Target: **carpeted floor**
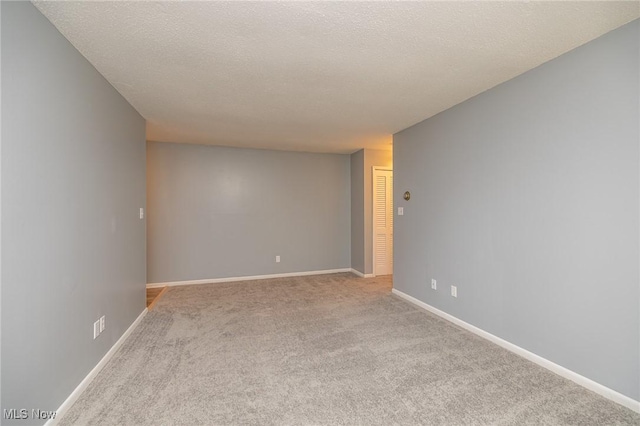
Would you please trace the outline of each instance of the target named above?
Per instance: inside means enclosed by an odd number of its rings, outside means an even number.
[[[67,414],[60,424],[141,425],[306,425],[315,424],[368,425],[414,424],[447,425],[521,425],[525,424],[640,425],[640,416],[544,369],[416,307],[390,294],[390,278],[361,279],[349,274],[327,275],[170,288]]]

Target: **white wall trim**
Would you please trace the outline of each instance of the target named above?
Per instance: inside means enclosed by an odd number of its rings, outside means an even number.
[[[365,274],[361,272],[358,270],[351,268],[350,272],[362,278],[371,278],[375,276],[374,274]]]
[[[352,268],[343,268],[339,269],[323,270],[285,273],[262,275],[219,278],[192,280],[155,283],[148,283],[146,287],[151,288],[170,286],[195,285],[200,284],[208,284],[243,281],[290,277],[303,276],[318,275],[338,273],[351,272]]]
[[[56,411],[56,417],[48,420],[45,424],[45,426],[51,426],[56,425],[69,409],[73,405],[83,392],[90,384],[102,369],[109,361],[130,335],[148,312],[146,307],[141,313],[98,363],[88,374]]]
[[[393,287],[392,293],[405,300],[444,319],[496,344],[563,377],[572,381],[612,401],[630,409],[640,414],[640,401],[635,400],[555,363],[481,329],[421,301],[394,288]]]

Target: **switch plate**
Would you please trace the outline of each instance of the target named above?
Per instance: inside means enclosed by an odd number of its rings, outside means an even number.
[[[139,217],[140,219],[144,219],[144,208],[140,208],[139,211]]]
[[[97,320],[93,325],[93,339],[96,339],[100,333],[100,320]]]
[[[458,298],[457,297],[457,286],[453,286],[452,284],[451,289],[451,296]]]
[[[281,259],[279,255],[275,258],[276,263],[280,263]]]
[[[437,283],[435,279],[431,279],[431,288],[435,290],[437,289]]]
[[[99,321],[99,331],[100,333],[103,332],[106,326],[106,320],[105,316],[102,316]]]
[[[398,207],[398,215],[400,216],[404,215],[404,211],[403,207]]]

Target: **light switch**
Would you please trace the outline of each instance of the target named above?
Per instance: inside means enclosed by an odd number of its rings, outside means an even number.
[[[140,219],[144,219],[144,208],[140,208],[139,213],[139,215]]]
[[[401,216],[404,214],[404,210],[403,207],[398,207],[398,215]]]

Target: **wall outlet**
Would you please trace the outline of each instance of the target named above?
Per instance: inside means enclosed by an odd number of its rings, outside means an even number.
[[[100,320],[97,320],[93,325],[93,339],[96,339],[100,333]]]
[[[431,288],[434,290],[438,289],[437,288],[437,283],[435,279],[431,279]]]
[[[279,255],[275,257],[275,261],[276,263],[280,263],[281,259]]]
[[[457,287],[452,285],[451,288],[451,296],[456,297],[457,297]]]
[[[105,316],[102,316],[99,321],[100,327],[99,325],[100,333],[103,332],[106,326],[106,320]]]

